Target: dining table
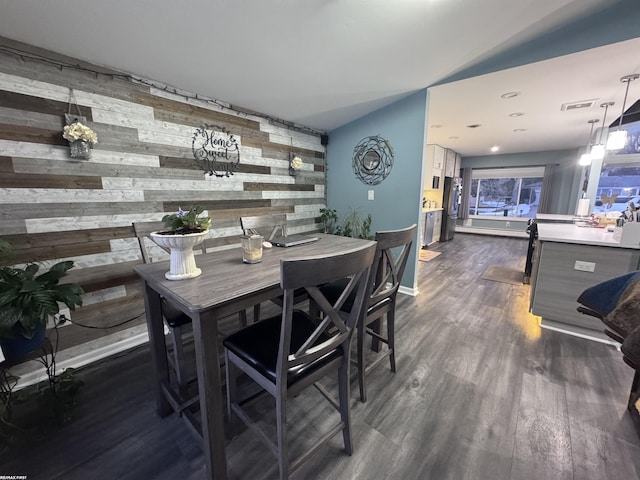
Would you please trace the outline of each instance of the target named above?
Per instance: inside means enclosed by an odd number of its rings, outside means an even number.
[[[218,324],[221,319],[281,295],[283,291],[280,286],[280,260],[346,253],[375,242],[367,240],[317,233],[318,241],[286,248],[263,248],[262,262],[250,264],[243,262],[240,244],[231,248],[214,251],[196,256],[196,264],[202,271],[200,276],[179,281],[166,279],[165,274],[169,268],[169,261],[137,265],[134,269],[142,281],[152,363],[155,375],[154,384],[157,412],[162,418],[177,410],[179,393],[171,386],[161,307],[162,296],[192,319],[199,401],[199,415],[185,415],[193,430],[201,439],[207,474],[207,478],[219,480],[227,478],[225,450],[225,430],[224,415],[226,398],[223,392],[219,357]]]

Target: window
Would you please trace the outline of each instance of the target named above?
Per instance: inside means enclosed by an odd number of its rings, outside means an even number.
[[[640,164],[623,164],[603,166],[600,174],[593,212],[625,211],[630,202],[633,202],[635,208],[640,207]]]
[[[544,172],[544,167],[530,167],[528,168],[474,169],[472,173],[472,180],[469,203],[469,215],[476,216],[497,216],[535,218],[540,197]]]

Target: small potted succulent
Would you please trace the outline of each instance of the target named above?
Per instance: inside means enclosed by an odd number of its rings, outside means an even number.
[[[150,234],[153,241],[163,248],[170,250],[170,271],[164,275],[168,280],[180,280],[197,277],[201,274],[201,269],[196,267],[193,248],[201,243],[205,238],[211,225],[211,218],[207,216],[200,216],[205,212],[201,206],[193,206],[187,212],[180,207],[177,213],[164,216],[162,220],[166,230],[154,232]]]
[[[76,120],[70,124],[65,126],[63,130],[63,138],[70,142],[70,154],[72,158],[88,159],[91,155],[91,149],[97,142],[97,134],[89,127]]]
[[[12,254],[12,247],[7,241],[0,239],[0,342],[5,358],[11,360],[24,355],[40,347],[43,341],[48,318],[58,314],[60,310],[60,304],[64,304],[71,310],[82,305],[83,289],[75,283],[60,283],[60,281],[74,265],[72,260],[57,263],[44,273],[40,273],[40,264],[30,263],[21,268],[10,266]]]

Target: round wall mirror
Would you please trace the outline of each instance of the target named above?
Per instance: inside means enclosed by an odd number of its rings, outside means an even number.
[[[390,173],[393,162],[393,150],[388,141],[379,136],[370,136],[363,139],[356,145],[352,164],[355,175],[364,183],[370,185],[375,185],[381,183]]]
[[[366,154],[363,160],[363,167],[368,170],[374,170],[379,164],[381,159],[378,153],[374,151],[370,151],[366,153]]]

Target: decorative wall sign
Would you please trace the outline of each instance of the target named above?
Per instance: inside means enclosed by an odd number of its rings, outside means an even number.
[[[389,174],[393,165],[393,150],[388,141],[378,135],[364,138],[356,145],[352,164],[355,175],[364,183],[370,185],[376,185],[382,182]]]
[[[192,149],[195,164],[206,173],[212,176],[220,177],[233,175],[233,171],[237,171],[240,162],[239,145],[234,136],[223,127],[212,125],[205,125],[194,131],[192,143]]]

